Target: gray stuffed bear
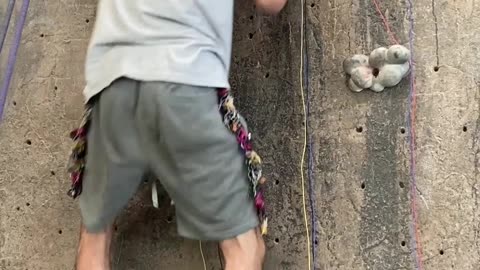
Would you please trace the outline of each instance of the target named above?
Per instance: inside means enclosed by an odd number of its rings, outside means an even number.
[[[394,45],[389,48],[381,47],[374,50],[369,56],[358,54],[344,60],[343,65],[343,69],[349,76],[348,85],[351,90],[355,92],[360,92],[365,89],[370,89],[376,92],[381,92],[387,87],[392,87],[398,84],[402,79],[406,77],[410,69],[410,65],[409,61],[410,57],[410,51],[405,47],[401,45]]]

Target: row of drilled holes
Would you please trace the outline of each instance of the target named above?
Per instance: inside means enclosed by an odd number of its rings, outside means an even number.
[[[355,128],[358,133],[362,133],[363,131],[363,127],[361,126],[359,126]],[[467,126],[463,126],[462,128],[463,132],[467,132],[468,131],[468,127]],[[401,127],[403,128],[400,128],[400,133],[405,134],[406,131],[405,128]]]
[[[400,243],[402,247],[405,247],[406,245],[406,241],[401,241],[401,243]],[[446,254],[445,253],[443,249],[441,249],[440,251],[439,249],[439,254],[442,255]],[[279,238],[275,238],[274,241],[277,244],[279,244],[280,241]],[[318,240],[315,240],[314,243],[316,245],[318,245]]]
[[[405,184],[402,182],[397,183],[399,184],[399,187],[403,189],[404,187],[405,189]],[[362,190],[366,188],[366,184],[363,182],[360,187],[361,187]]]
[[[40,36],[41,38],[45,37],[45,34],[41,33]],[[91,20],[87,19],[84,21],[88,24],[90,21]]]

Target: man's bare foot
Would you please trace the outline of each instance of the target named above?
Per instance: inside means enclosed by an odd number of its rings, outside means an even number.
[[[112,236],[112,229],[110,228],[104,232],[96,233],[88,233],[82,225],[81,231],[76,265],[76,270],[110,270],[110,247]]]

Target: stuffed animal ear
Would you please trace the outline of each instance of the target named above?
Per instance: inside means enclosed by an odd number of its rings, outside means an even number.
[[[387,54],[388,49],[384,47],[379,47],[371,52],[369,59],[369,65],[374,68],[380,69],[386,62]]]
[[[387,62],[390,64],[403,64],[407,62],[410,58],[410,51],[405,47],[401,45],[393,45],[388,49],[387,56]]]
[[[360,66],[368,66],[368,57],[364,55],[355,55],[351,57],[344,60],[343,63],[343,68],[346,74],[351,75],[354,69]]]

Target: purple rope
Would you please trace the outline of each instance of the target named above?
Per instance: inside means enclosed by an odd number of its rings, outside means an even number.
[[[10,22],[15,4],[15,0],[9,0],[9,2],[7,8],[6,16],[4,22],[2,31],[0,35],[0,54],[2,51],[3,45],[6,38]]]
[[[414,127],[412,121],[413,117],[415,117],[415,110],[414,106],[416,105],[414,101],[416,93],[415,80],[414,46],[414,25],[413,0],[408,0],[408,8],[407,6],[409,25],[410,23],[409,34],[409,48],[411,53],[410,64],[411,71],[410,72],[410,90],[408,100],[407,125],[408,127],[408,138],[410,154],[410,172],[411,184],[410,193],[412,202],[412,220],[410,228],[410,232],[412,253],[415,263],[415,269],[419,270],[423,270],[423,266],[422,257],[420,259],[417,240],[417,227],[418,219],[416,210],[416,198],[417,186],[416,171]]]
[[[310,204],[311,216],[311,228],[312,234],[311,238],[312,244],[312,251],[313,269],[315,270],[316,248],[318,244],[317,239],[316,221],[315,202],[314,186],[313,163],[313,149],[314,145],[310,135],[309,139],[308,163],[308,169],[309,191]]]
[[[7,96],[9,87],[13,76],[16,59],[18,50],[20,46],[20,42],[28,11],[30,0],[23,0],[23,3],[21,9],[20,17],[16,27],[13,46],[10,51],[7,64],[6,74],[3,81],[2,85],[0,89],[0,122],[3,118],[3,115]]]

